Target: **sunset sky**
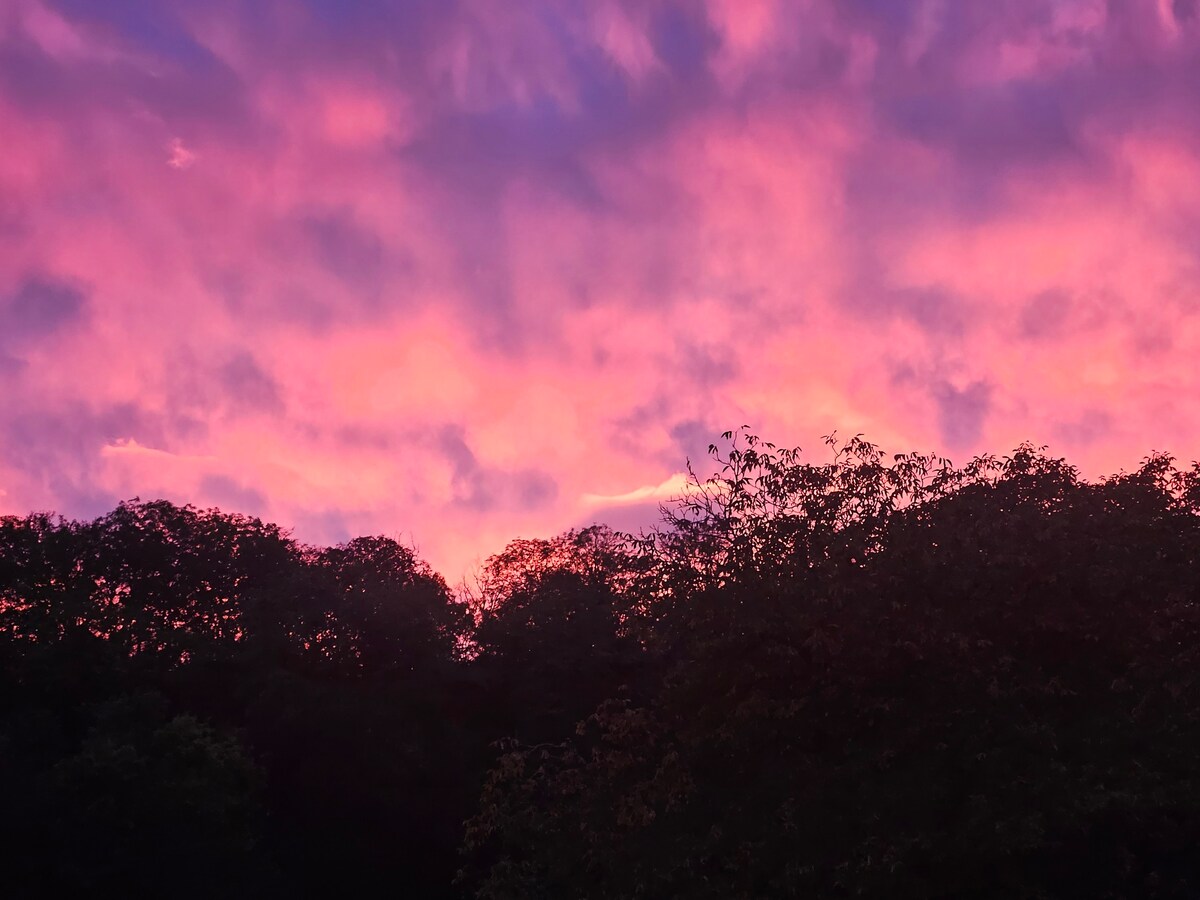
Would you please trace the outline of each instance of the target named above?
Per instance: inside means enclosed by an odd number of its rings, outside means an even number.
[[[544,536],[598,520],[631,527],[680,487],[681,471],[723,430],[746,424],[765,437],[828,458],[819,436],[861,432],[890,451],[939,450],[957,461],[1033,439],[1096,475],[1134,467],[1151,450],[1171,450],[1185,462],[1200,454],[1200,10],[1198,0],[753,0],[582,2],[259,0],[0,0],[0,514],[47,510],[89,518],[134,495],[220,507],[277,521],[311,543],[381,532],[412,544],[452,581],[515,536]]]

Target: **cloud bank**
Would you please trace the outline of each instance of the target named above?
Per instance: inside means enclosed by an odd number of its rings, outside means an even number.
[[[126,496],[160,496],[268,516],[314,542],[379,532],[408,538],[451,578],[516,535],[545,534],[652,505],[719,432],[746,422],[768,438],[823,453],[820,434],[861,432],[892,450],[939,449],[957,459],[1035,439],[1097,474],[1133,465],[1152,448],[1194,457],[1200,444],[1200,275],[1195,237],[1200,219],[1200,11],[1193,0],[1016,0],[982,5],[936,0],[629,2],[231,2],[8,0],[0,19],[0,511],[95,515]]]

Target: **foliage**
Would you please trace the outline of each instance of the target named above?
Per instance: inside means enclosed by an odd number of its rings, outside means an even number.
[[[1192,896],[1200,882],[1191,848],[1200,834],[1200,786],[1187,759],[1199,735],[1196,472],[1178,472],[1164,455],[1151,456],[1137,472],[1088,485],[1066,462],[1025,444],[1003,460],[981,456],[960,470],[938,457],[905,455],[886,463],[877,449],[859,439],[834,446],[834,462],[816,467],[745,434],[720,460],[724,468],[667,512],[666,528],[642,540],[644,583],[659,605],[654,627],[671,663],[647,703],[606,703],[573,734],[537,747],[510,746],[487,781],[480,811],[469,824],[466,847],[485,861],[475,874],[479,897],[1054,896]]]
[[[307,548],[257,519],[135,500],[88,524],[38,515],[0,519],[0,758],[20,790],[8,792],[3,841],[25,863],[7,887],[15,895],[41,896],[58,887],[153,896],[211,895],[255,885],[274,893],[291,885],[352,887],[390,872],[419,887],[448,883],[460,823],[471,802],[462,790],[459,725],[443,718],[459,644],[470,625],[468,610],[453,600],[443,581],[407,549],[385,538],[364,538],[333,548]],[[450,789],[459,795],[443,810],[438,795]],[[405,839],[412,853],[396,852]]]
[[[1135,471],[1089,483],[1067,462],[1029,444],[957,467],[938,455],[886,455],[860,437],[828,440],[831,461],[817,465],[741,430],[711,448],[716,475],[693,480],[654,532],[632,537],[598,526],[513,543],[485,565],[474,591],[459,599],[411,550],[380,536],[328,548],[304,547],[274,525],[217,511],[134,500],[89,523],[38,514],[0,519],[0,762],[8,777],[0,844],[11,853],[5,893],[20,898],[83,892],[148,896],[389,894],[491,898],[816,897],[1191,897],[1200,893],[1200,784],[1193,761],[1200,731],[1200,469],[1154,453]]]

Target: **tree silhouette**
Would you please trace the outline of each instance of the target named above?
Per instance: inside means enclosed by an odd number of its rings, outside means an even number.
[[[1199,786],[1186,761],[1199,734],[1195,682],[1197,610],[1195,471],[1180,474],[1166,457],[1153,456],[1135,473],[1087,485],[1069,465],[1025,444],[1004,460],[981,456],[961,470],[936,457],[906,455],[886,464],[877,449],[858,439],[835,446],[834,462],[814,467],[747,435],[722,458],[724,469],[669,511],[666,529],[641,541],[648,584],[661,607],[655,626],[672,662],[648,703],[608,702],[561,742],[510,747],[490,776],[466,842],[480,862],[479,897],[1050,896],[1190,896],[1200,877],[1191,851],[1200,830]]]
[[[374,537],[323,550],[299,545],[277,528],[252,518],[136,500],[91,523],[74,523],[42,515],[0,519],[0,757],[17,788],[9,792],[1,839],[25,864],[8,882],[13,895],[43,896],[56,889],[134,892],[142,896],[350,889],[395,879],[431,895],[449,885],[460,823],[469,807],[463,759],[477,743],[441,714],[469,614],[424,563],[393,541]],[[454,803],[441,803],[448,790],[457,791]]]
[[[1200,729],[1200,469],[1154,453],[1135,471],[1088,482],[1066,461],[1028,444],[957,467],[937,455],[888,456],[860,437],[828,441],[832,460],[817,465],[741,430],[711,448],[718,473],[693,482],[652,533],[632,537],[596,525],[547,540],[517,540],[488,562],[471,597],[459,598],[411,550],[380,536],[319,549],[253,517],[134,500],[89,523],[38,514],[0,519],[0,762],[7,776],[0,827],[9,897],[125,892],[145,896],[400,894],[428,897],[1194,897],[1200,890],[1200,785],[1194,761]]]

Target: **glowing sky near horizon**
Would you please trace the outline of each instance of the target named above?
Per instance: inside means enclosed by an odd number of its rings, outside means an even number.
[[[452,579],[517,536],[544,536],[597,520],[638,523],[721,431],[744,423],[771,440],[824,454],[819,435],[863,433],[889,450],[940,450],[957,461],[1033,439],[1096,474],[1134,467],[1151,449],[1200,454],[1200,16],[1197,0],[688,0],[684,2],[225,0],[0,0],[0,514],[45,510],[89,518],[136,494],[261,515],[321,544],[373,532],[405,539]]]

